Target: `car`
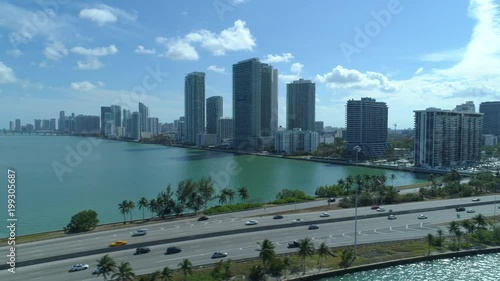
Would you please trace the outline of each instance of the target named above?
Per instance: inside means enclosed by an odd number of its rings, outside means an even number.
[[[500,209],[500,205],[498,205],[498,209]]]
[[[467,209],[467,211],[465,212],[470,213],[475,213],[475,210],[471,209]]]
[[[213,259],[218,258],[228,257],[227,256],[228,254],[224,252],[218,251],[219,252],[214,252],[211,258]]]
[[[296,239],[295,241],[289,242],[287,248],[297,248],[299,247],[299,243]]]
[[[328,201],[329,203],[336,202],[336,199],[334,198],[329,198]]]
[[[272,218],[275,219],[282,219],[285,218],[281,215],[276,215]]]
[[[385,212],[385,208],[381,207],[380,207],[375,211],[380,212]]]
[[[326,212],[324,212],[320,214],[320,217],[329,217],[330,215]]]
[[[319,226],[317,225],[309,225],[308,228],[308,230],[312,230],[319,229]]]
[[[245,225],[255,225],[259,222],[255,220],[254,220],[250,220],[246,222]]]
[[[141,229],[134,231],[132,234],[132,236],[142,236],[146,235],[148,230],[146,229]]]
[[[210,219],[206,216],[203,216],[199,218],[198,217],[198,221],[204,221]]]
[[[389,220],[393,220],[397,218],[396,217],[395,215],[389,215],[388,218]]]
[[[70,272],[85,270],[89,268],[89,265],[87,264],[76,264],[72,266],[69,271]]]
[[[426,215],[422,214],[421,213],[418,217],[418,219],[427,219],[428,217]]]
[[[104,271],[102,267],[96,267],[92,273],[94,275],[103,273]]]
[[[373,210],[376,210],[380,208],[378,205],[374,205],[370,208]]]
[[[112,242],[109,246],[111,247],[122,246],[127,244],[128,243],[124,240],[119,240]]]
[[[141,247],[137,248],[135,253],[133,254],[137,255],[141,254],[148,253],[150,252],[150,248],[146,247]]]
[[[471,200],[475,202],[480,201],[480,198],[474,198]]]
[[[463,207],[459,207],[455,208],[457,212],[465,211],[465,208]]]
[[[171,254],[180,253],[182,251],[181,248],[177,247],[168,247],[165,253],[166,254]]]
[[[298,219],[295,219],[291,222],[295,223],[298,223],[303,221],[303,219],[302,219],[296,218]]]

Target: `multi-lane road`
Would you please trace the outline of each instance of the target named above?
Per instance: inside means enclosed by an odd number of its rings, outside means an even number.
[[[198,221],[194,218],[151,225],[147,226],[149,232],[145,236],[131,237],[131,233],[138,228],[125,229],[94,233],[18,245],[16,249],[18,267],[15,274],[9,273],[4,266],[0,272],[0,280],[96,280],[92,273],[97,259],[108,253],[117,261],[129,261],[137,274],[149,273],[167,266],[174,268],[185,258],[189,258],[193,265],[204,265],[217,262],[211,259],[211,254],[216,251],[228,252],[228,257],[233,260],[258,257],[257,243],[266,238],[274,242],[278,253],[297,251],[286,247],[288,242],[308,236],[318,245],[325,241],[330,247],[352,245],[354,240],[354,209],[330,211],[330,218],[319,218],[319,212],[290,214],[279,220],[275,220],[270,214],[279,211],[294,210],[294,206],[272,208],[214,216],[207,221]],[[475,213],[460,212],[461,219],[470,218],[478,214],[491,215],[500,211],[495,204],[494,196],[482,197],[480,202],[473,202],[468,198],[439,201],[409,203],[402,205],[385,205],[386,212],[377,212],[368,207],[358,208],[358,230],[357,239],[360,244],[367,243],[399,240],[424,237],[428,233],[435,234],[439,224],[457,220],[456,205],[474,209]],[[85,263],[91,266],[90,270],[68,273],[69,268],[76,263]],[[182,247],[182,253],[165,256],[165,249],[170,246]],[[127,240],[128,245],[117,248],[108,248],[109,243],[119,239]],[[151,253],[134,256],[136,246],[149,246]],[[246,227],[245,222],[251,219],[258,220],[258,225]],[[392,220],[386,219],[390,208],[398,219]],[[307,225],[313,223],[320,225],[318,230],[308,230]],[[429,219],[420,220],[416,217],[423,212]],[[7,253],[7,247],[1,247],[0,252]],[[308,205],[321,204],[326,205],[326,202],[315,202]],[[296,218],[303,219],[299,224],[293,222]],[[302,208],[303,204],[296,207]]]

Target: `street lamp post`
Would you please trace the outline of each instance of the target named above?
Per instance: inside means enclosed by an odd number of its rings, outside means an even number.
[[[355,197],[355,216],[354,243],[354,257],[358,256],[357,255],[357,233],[358,235],[357,228],[357,214],[358,198],[358,194],[359,184],[356,184]],[[358,158],[358,154],[361,150],[362,149],[358,146],[356,146],[352,149],[356,152],[356,164],[357,166]]]

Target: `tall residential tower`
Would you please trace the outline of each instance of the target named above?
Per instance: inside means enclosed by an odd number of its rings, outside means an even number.
[[[185,111],[186,137],[185,142],[191,144],[196,144],[196,135],[204,133],[205,121],[205,73],[201,72],[191,72],[185,78]]]

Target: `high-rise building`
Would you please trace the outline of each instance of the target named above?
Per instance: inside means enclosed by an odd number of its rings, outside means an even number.
[[[316,150],[319,144],[320,139],[318,133],[313,131],[303,131],[297,127],[296,129],[292,130],[281,131],[276,134],[275,144],[276,152],[281,153],[291,154],[299,152],[311,153],[312,151]]]
[[[261,137],[274,137],[277,130],[278,118],[278,112],[277,87],[278,83],[277,79],[278,75],[277,69],[273,69],[273,67],[267,64],[261,64],[261,71],[262,69],[261,78]]]
[[[100,131],[100,120],[99,116],[81,115],[77,115],[79,116],[74,117],[75,127],[74,132],[77,134],[87,135],[90,134],[98,134]]]
[[[484,102],[480,104],[479,112],[484,114],[483,119],[483,134],[491,134],[496,136],[500,136],[500,101],[493,101],[491,102]]]
[[[111,107],[109,106],[102,106],[101,109],[101,115],[100,122],[101,134],[104,134],[105,125],[108,120],[109,122],[109,117],[107,118],[105,117],[110,116],[111,112]]]
[[[207,134],[216,134],[217,132],[217,120],[223,116],[223,97],[221,96],[213,96],[206,99],[206,118],[207,122],[206,129]]]
[[[142,133],[141,124],[141,120],[142,120],[140,112],[133,112],[131,116],[131,131],[130,138],[134,139],[135,140],[140,140],[141,138],[141,131]]]
[[[291,83],[287,84],[287,101],[286,126],[287,130],[292,130],[299,128],[303,131],[315,131],[315,84],[309,80],[300,79]]]
[[[139,102],[139,111],[141,120],[140,121],[141,125],[140,127],[143,133],[144,132],[149,132],[149,128],[147,126],[147,118],[149,118],[149,108],[145,105],[144,104]]]
[[[477,112],[475,110],[475,106],[473,101],[467,101],[467,102],[463,104],[457,105],[453,111],[464,112],[473,113]]]
[[[261,102],[262,67],[260,61],[256,58],[245,60],[233,65],[233,135],[234,133],[233,142],[234,149],[250,151],[259,150],[259,140],[261,136],[261,116],[262,100]]]
[[[444,110],[436,108],[429,108],[425,110],[415,110],[415,167],[429,167],[433,168],[442,167],[451,167],[481,160],[480,159],[480,150],[482,131],[483,117],[483,113],[472,113]]]
[[[232,139],[233,135],[233,118],[229,118],[225,117],[227,118],[219,118],[217,121],[217,136],[218,144],[221,144],[224,139]]]
[[[9,127],[10,131],[15,131],[16,126],[15,128],[15,122],[13,121],[9,121]]]
[[[324,130],[324,122],[322,121],[316,121],[315,124],[315,131],[318,132],[319,135],[322,135]]]
[[[205,73],[201,72],[191,72],[185,78],[185,115],[186,137],[185,142],[191,144],[196,144],[196,135],[204,133],[205,123]]]
[[[15,122],[15,131],[17,132],[21,132],[21,121],[20,119],[16,119]]]
[[[130,128],[129,119],[131,119],[131,114],[130,110],[126,109],[123,109],[122,120],[122,128],[123,126],[125,131],[125,135],[129,136],[128,135],[129,130],[130,132]]]
[[[37,131],[42,130],[42,120],[40,119],[35,119],[34,122],[34,129]]]
[[[149,132],[153,135],[158,135],[159,133],[159,119],[155,117],[149,117],[148,120],[148,124]]]
[[[363,154],[369,157],[383,157],[389,146],[387,141],[388,129],[388,108],[385,102],[378,102],[374,99],[370,98],[363,98],[360,100],[348,100],[346,108],[346,134],[347,150],[350,151],[356,146],[360,147]]]
[[[65,111],[60,111],[58,123],[58,131],[62,132],[66,130],[65,127],[65,119],[66,121]]]
[[[122,126],[121,109],[121,107],[117,105],[111,105],[111,120],[113,121],[114,125],[115,128],[120,127]]]
[[[50,119],[49,130],[56,131],[56,119],[54,118],[52,118]]]
[[[50,120],[48,119],[43,119],[42,122],[42,130],[50,130]]]

